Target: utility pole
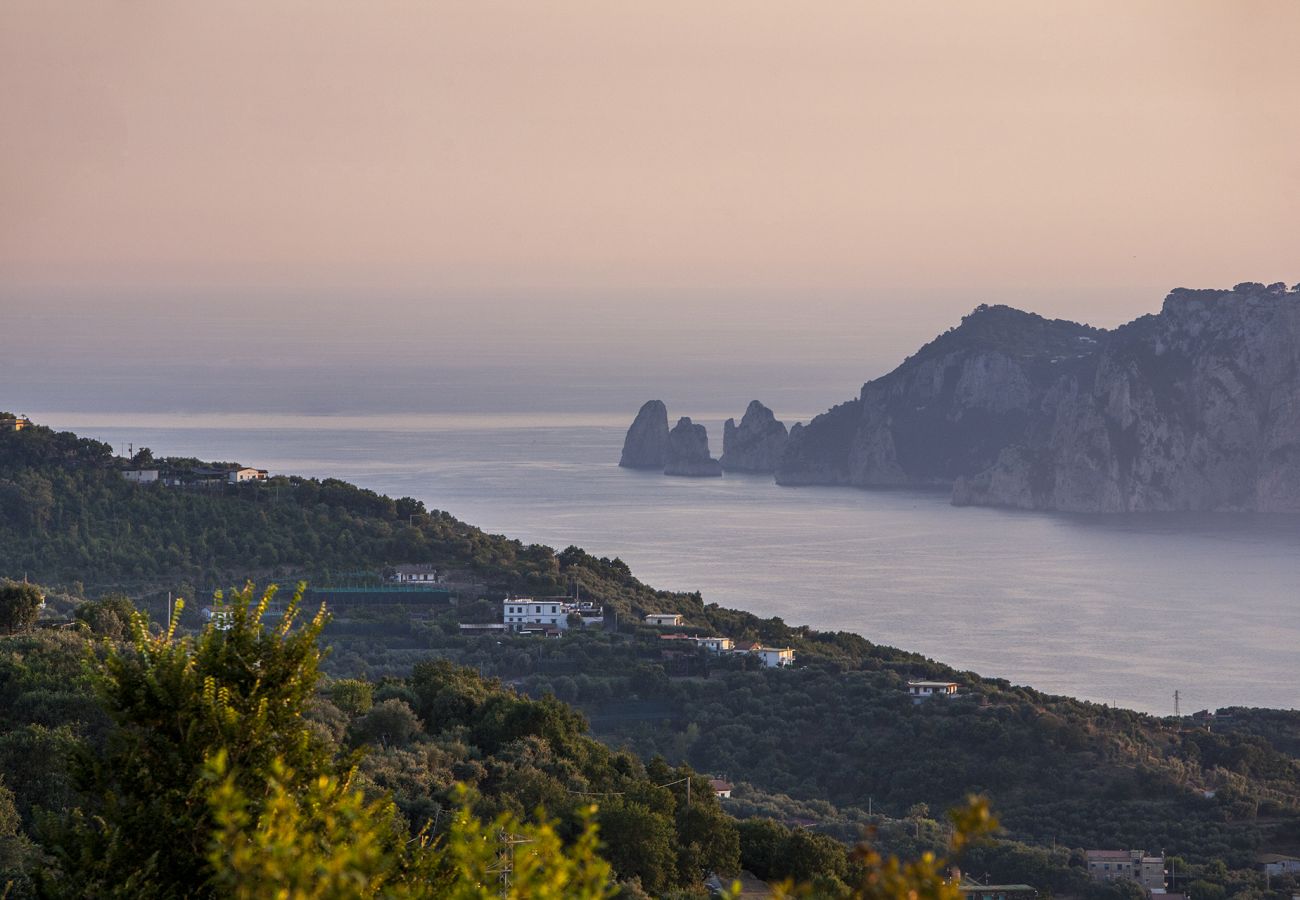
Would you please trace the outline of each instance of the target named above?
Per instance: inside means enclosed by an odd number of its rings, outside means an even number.
[[[1175,710],[1175,717],[1181,719],[1180,710],[1180,694],[1179,690],[1175,690],[1174,694]]]

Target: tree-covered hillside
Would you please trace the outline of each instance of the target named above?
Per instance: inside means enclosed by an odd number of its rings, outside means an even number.
[[[1264,881],[1251,869],[1256,851],[1300,853],[1300,715],[1280,711],[1236,710],[1212,720],[1163,719],[1037,693],[844,633],[825,633],[708,604],[699,595],[654,591],[618,561],[491,536],[408,498],[395,500],[339,481],[291,478],[203,488],[129,484],[107,446],[38,427],[0,434],[0,575],[46,582],[45,622],[125,639],[124,591],[139,602],[169,590],[194,597],[193,585],[236,584],[424,562],[463,572],[482,588],[455,605],[342,610],[323,633],[332,650],[322,664],[336,683],[312,702],[314,726],[341,748],[369,747],[360,771],[373,788],[389,790],[408,820],[441,819],[456,781],[477,787],[481,813],[525,813],[540,802],[572,837],[582,797],[605,794],[605,834],[650,835],[660,849],[609,850],[616,871],[662,890],[687,885],[703,865],[681,857],[695,825],[673,792],[690,770],[725,776],[740,786],[721,811],[784,820],[786,832],[752,831],[762,851],[740,847],[744,865],[775,877],[799,873],[772,863],[771,843],[792,840],[790,826],[850,841],[867,825],[889,846],[910,853],[942,844],[943,832],[926,811],[959,804],[970,791],[988,793],[1008,831],[981,859],[989,876],[1073,895],[1097,891],[1082,878],[1083,848],[1125,846],[1167,851],[1204,884],[1196,900],[1260,896]],[[75,634],[52,631],[12,638],[0,674],[5,687],[0,766],[24,824],[35,828],[38,805],[78,805],[80,787],[62,761],[83,745],[101,748],[112,726],[94,701],[79,661],[87,646]],[[574,631],[559,639],[462,635],[458,624],[499,617],[501,595],[566,593],[576,588],[617,615],[617,629]],[[792,670],[762,670],[753,659],[672,648],[639,619],[647,611],[681,611],[687,635],[712,633],[796,648],[800,664]],[[904,684],[915,677],[951,680],[961,685],[958,699],[912,705]],[[498,678],[537,698],[525,700],[472,674]],[[589,739],[570,704],[585,712],[604,746]],[[198,460],[161,460],[156,466],[194,469]],[[193,602],[180,621],[196,629]]]

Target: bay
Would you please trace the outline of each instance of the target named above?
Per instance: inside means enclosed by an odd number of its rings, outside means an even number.
[[[641,579],[659,588],[701,591],[706,601],[821,628],[849,630],[968,669],[1047,691],[1169,715],[1179,690],[1183,711],[1232,705],[1300,707],[1300,518],[1276,516],[1070,516],[952,507],[945,493],[776,486],[769,477],[728,475],[719,479],[681,479],[619,469],[616,464],[628,418],[600,414],[451,414],[371,416],[172,415],[57,412],[36,415],[37,421],[107,441],[120,451],[149,445],[156,454],[236,461],[280,473],[342,478],[394,496],[412,496],[489,531],[560,548],[574,543],[599,556],[621,557]],[[703,415],[717,454],[723,417]]]

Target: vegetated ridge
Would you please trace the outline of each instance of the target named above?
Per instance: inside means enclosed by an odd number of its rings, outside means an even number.
[[[194,490],[128,483],[122,471],[147,464],[183,469],[197,460],[119,459],[100,443],[36,426],[0,435],[0,575],[28,577],[69,593],[63,609],[75,617],[84,600],[119,589],[157,610],[161,592],[256,579],[285,581],[410,562],[462,570],[481,587],[453,606],[342,610],[323,636],[334,647],[325,669],[336,678],[381,679],[382,698],[405,702],[432,737],[451,727],[436,765],[491,795],[503,784],[536,784],[514,798],[561,797],[541,775],[494,769],[499,752],[557,778],[567,765],[543,726],[530,726],[487,748],[476,734],[498,734],[507,703],[481,721],[425,712],[412,668],[437,656],[586,709],[599,737],[648,759],[724,775],[741,785],[736,810],[794,821],[812,817],[826,833],[849,838],[856,826],[915,820],[911,849],[937,839],[918,803],[937,809],[959,802],[967,791],[988,791],[1012,839],[985,864],[1002,881],[1030,880],[1061,892],[1085,892],[1072,852],[1088,846],[1166,847],[1223,895],[1257,889],[1250,868],[1255,851],[1300,849],[1300,715],[1247,709],[1198,727],[1011,686],[844,633],[825,633],[706,604],[698,594],[656,591],[637,580],[622,562],[488,535],[407,497],[396,500],[338,481],[287,477]],[[7,686],[7,731],[0,738],[0,764],[23,812],[64,783],[60,746],[98,728],[84,693],[26,673],[45,649],[16,646],[0,670]],[[560,640],[462,636],[458,623],[497,619],[506,593],[551,594],[579,591],[621,624],[616,630],[572,633]],[[682,612],[687,633],[714,633],[797,649],[800,665],[794,670],[755,670],[753,660],[665,656],[659,632],[639,624],[645,612]],[[432,755],[421,746],[383,754],[396,768],[374,782],[393,790],[408,817],[429,806]],[[960,684],[960,699],[913,705],[904,692],[907,679],[940,678]],[[678,859],[659,858],[664,887],[694,878]],[[111,631],[113,617],[86,606],[87,625]],[[545,723],[563,714],[521,708],[519,721]],[[402,709],[384,707],[393,722],[365,725],[388,730],[409,721]],[[661,829],[678,828],[682,807],[663,807]],[[438,679],[461,679],[472,694],[477,678],[449,670]],[[656,768],[654,784],[683,775]],[[907,827],[883,835],[902,844]],[[1055,838],[1074,848],[1048,851]]]

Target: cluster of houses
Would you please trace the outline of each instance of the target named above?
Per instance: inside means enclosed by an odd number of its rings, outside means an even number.
[[[570,628],[600,626],[605,624],[604,608],[597,603],[566,597],[508,597],[502,601],[502,621],[498,624],[461,624],[461,632],[467,634],[511,633],[558,636]],[[790,648],[769,647],[753,641],[736,641],[730,638],[716,635],[706,636],[672,633],[660,635],[661,641],[689,645],[692,649],[701,648],[715,654],[746,654],[758,657],[766,668],[790,667],[795,661],[795,651]],[[678,628],[683,626],[683,616],[679,614],[649,614],[644,617],[645,624],[655,627]],[[424,571],[408,567],[402,573],[402,581],[416,581],[437,578],[432,569]]]
[[[159,483],[169,487],[206,487],[266,480],[268,476],[267,470],[235,465],[212,467],[199,467],[183,470],[163,470],[156,468],[142,468],[122,470],[122,477],[129,482],[140,485]]]
[[[795,658],[795,651],[790,648],[767,647],[758,642],[750,641],[735,641],[730,638],[716,635],[706,636],[673,633],[659,635],[661,641],[670,642],[680,642],[718,654],[745,654],[757,656],[765,667],[776,668],[793,665]],[[644,620],[647,625],[658,627],[682,627],[684,623],[681,614],[648,614]]]

